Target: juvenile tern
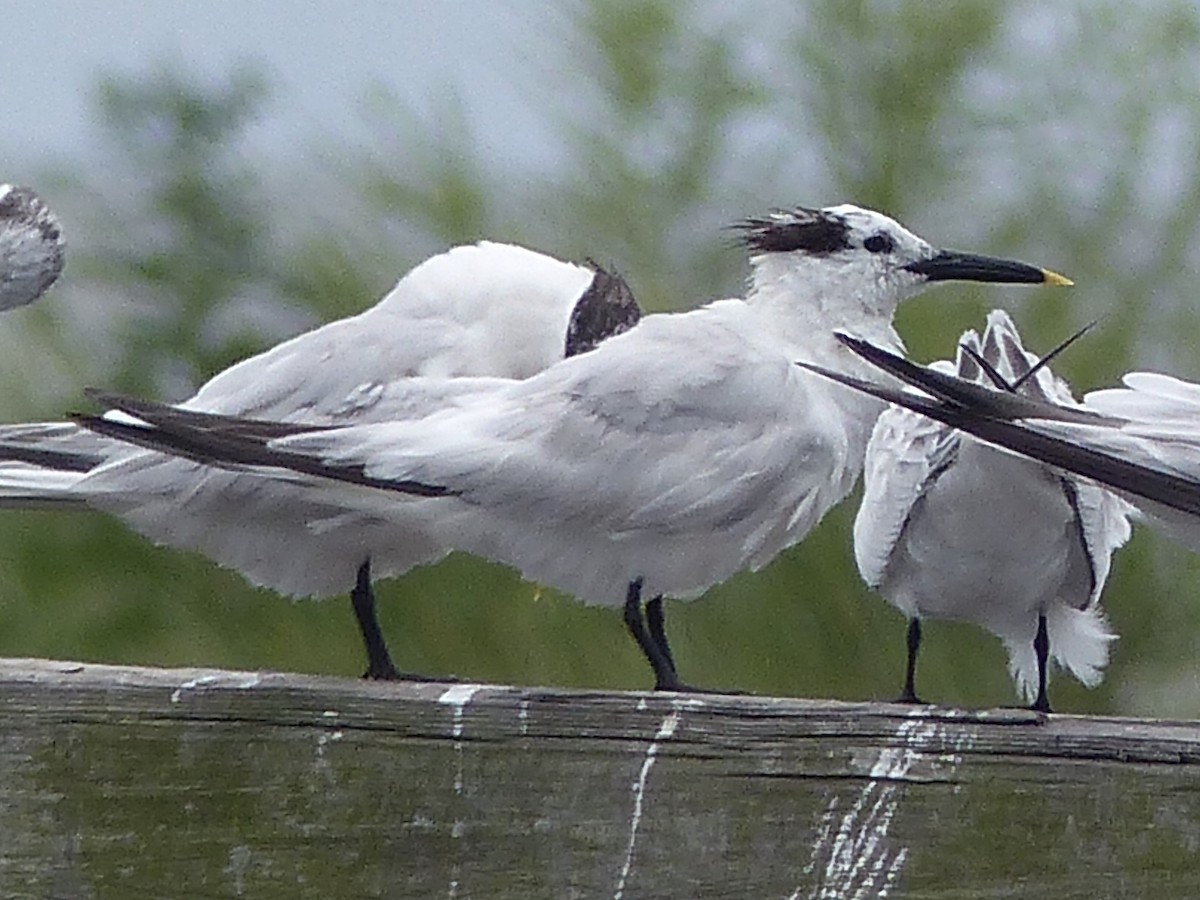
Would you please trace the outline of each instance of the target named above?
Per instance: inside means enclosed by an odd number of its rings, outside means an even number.
[[[623,605],[627,626],[652,667],[656,689],[683,690],[663,629],[662,597],[692,598],[744,568],[757,569],[800,540],[856,483],[871,426],[883,405],[802,370],[794,361],[808,360],[865,374],[867,368],[833,339],[834,329],[842,328],[898,350],[902,346],[890,323],[896,306],[935,282],[953,279],[1030,284],[1070,282],[1053,273],[1020,263],[936,249],[883,214],[846,204],[826,209],[797,208],[746,221],[741,229],[752,260],[747,297],[722,300],[689,312],[653,315],[589,353],[565,360],[521,382],[497,383],[422,419],[318,430],[209,416],[116,398],[111,403],[128,414],[85,418],[88,427],[149,446],[310,486],[326,503],[383,520],[411,504],[426,510],[438,543],[516,567],[526,578],[557,588],[589,604]],[[97,470],[81,489],[96,492],[127,482],[118,466]]]
[[[633,326],[641,312],[623,280],[603,270],[570,264],[521,247],[487,242],[448,250],[412,269],[380,303],[360,314],[319,327],[226,369],[206,383],[183,407],[320,425],[406,418],[449,405],[487,377],[525,378],[564,357],[588,351],[605,337]],[[294,596],[325,596],[349,591],[368,657],[367,678],[399,678],[378,626],[371,579],[400,573],[448,553],[417,518],[395,510],[387,519],[332,509],[309,489],[130,447],[64,422],[0,427],[0,506],[90,507],[115,513],[133,528],[162,545],[197,550],[255,583]]]
[[[923,618],[940,618],[976,623],[999,637],[1008,651],[1012,676],[1032,709],[1050,712],[1046,689],[1049,658],[1090,687],[1099,682],[1113,636],[1098,605],[1114,551],[1129,538],[1128,505],[1108,491],[992,447],[901,406],[890,406],[877,420],[866,452],[863,499],[854,526],[854,552],[863,579],[908,618],[908,657],[902,701],[918,703],[914,679]],[[1014,324],[1005,312],[990,313],[982,338],[972,329],[961,337],[956,363],[938,362],[931,367],[974,382],[1052,403],[1074,404],[1068,386],[1024,349]]]

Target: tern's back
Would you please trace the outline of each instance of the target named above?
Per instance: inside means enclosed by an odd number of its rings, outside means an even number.
[[[411,376],[449,377],[478,376],[525,378],[561,358],[571,310],[593,278],[593,271],[515,245],[485,243],[458,247],[430,259],[413,269],[374,308],[310,331],[223,371],[205,384],[186,405],[195,409],[247,416],[322,423],[350,408],[361,414],[364,400],[378,393],[378,387]]]
[[[596,276],[591,270],[512,245],[486,243],[452,249],[415,267],[376,307],[309,331],[227,369],[207,382],[185,406],[208,411],[319,424],[363,422],[395,414],[423,415],[419,384],[434,383],[427,406],[447,404],[455,393],[444,377],[486,375],[520,379],[562,358],[571,313]],[[375,547],[377,575],[399,571],[440,552],[421,532],[352,515],[319,535],[308,525],[333,513],[300,489],[113,442],[99,441],[66,425],[13,427],[0,440],[36,442],[20,450],[60,450],[88,456],[66,472],[11,462],[0,473],[0,500],[14,492],[24,506],[69,501],[112,511],[154,541],[200,551],[258,583],[293,595],[327,594],[349,589],[365,554]],[[289,551],[301,543],[309,549],[303,556]]]

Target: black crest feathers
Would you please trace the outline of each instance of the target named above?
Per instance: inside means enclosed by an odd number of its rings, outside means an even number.
[[[750,218],[736,226],[742,233],[742,239],[751,252],[767,253],[776,252],[803,251],[816,256],[823,256],[851,248],[848,223],[840,216],[824,210],[799,207],[792,210],[776,210],[765,217]]]

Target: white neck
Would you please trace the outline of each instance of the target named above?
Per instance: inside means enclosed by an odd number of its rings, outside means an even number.
[[[858,359],[836,342],[832,333],[841,330],[895,351],[903,351],[903,346],[891,323],[898,302],[908,294],[907,285],[891,284],[887,273],[880,271],[872,284],[869,273],[855,273],[827,265],[798,265],[792,254],[765,254],[754,259],[751,286],[746,303],[769,318],[779,337],[796,347],[802,358],[812,362],[827,363]],[[853,290],[855,283],[873,286],[871,290]]]

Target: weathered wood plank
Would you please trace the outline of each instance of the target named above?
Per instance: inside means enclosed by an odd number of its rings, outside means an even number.
[[[0,896],[22,897],[452,897],[463,898],[606,897],[1054,897],[1200,897],[1200,727],[1196,723],[1036,715],[1014,710],[966,711],[772,698],[598,693],[472,685],[385,684],[264,673],[136,669],[28,660],[0,661]]]

